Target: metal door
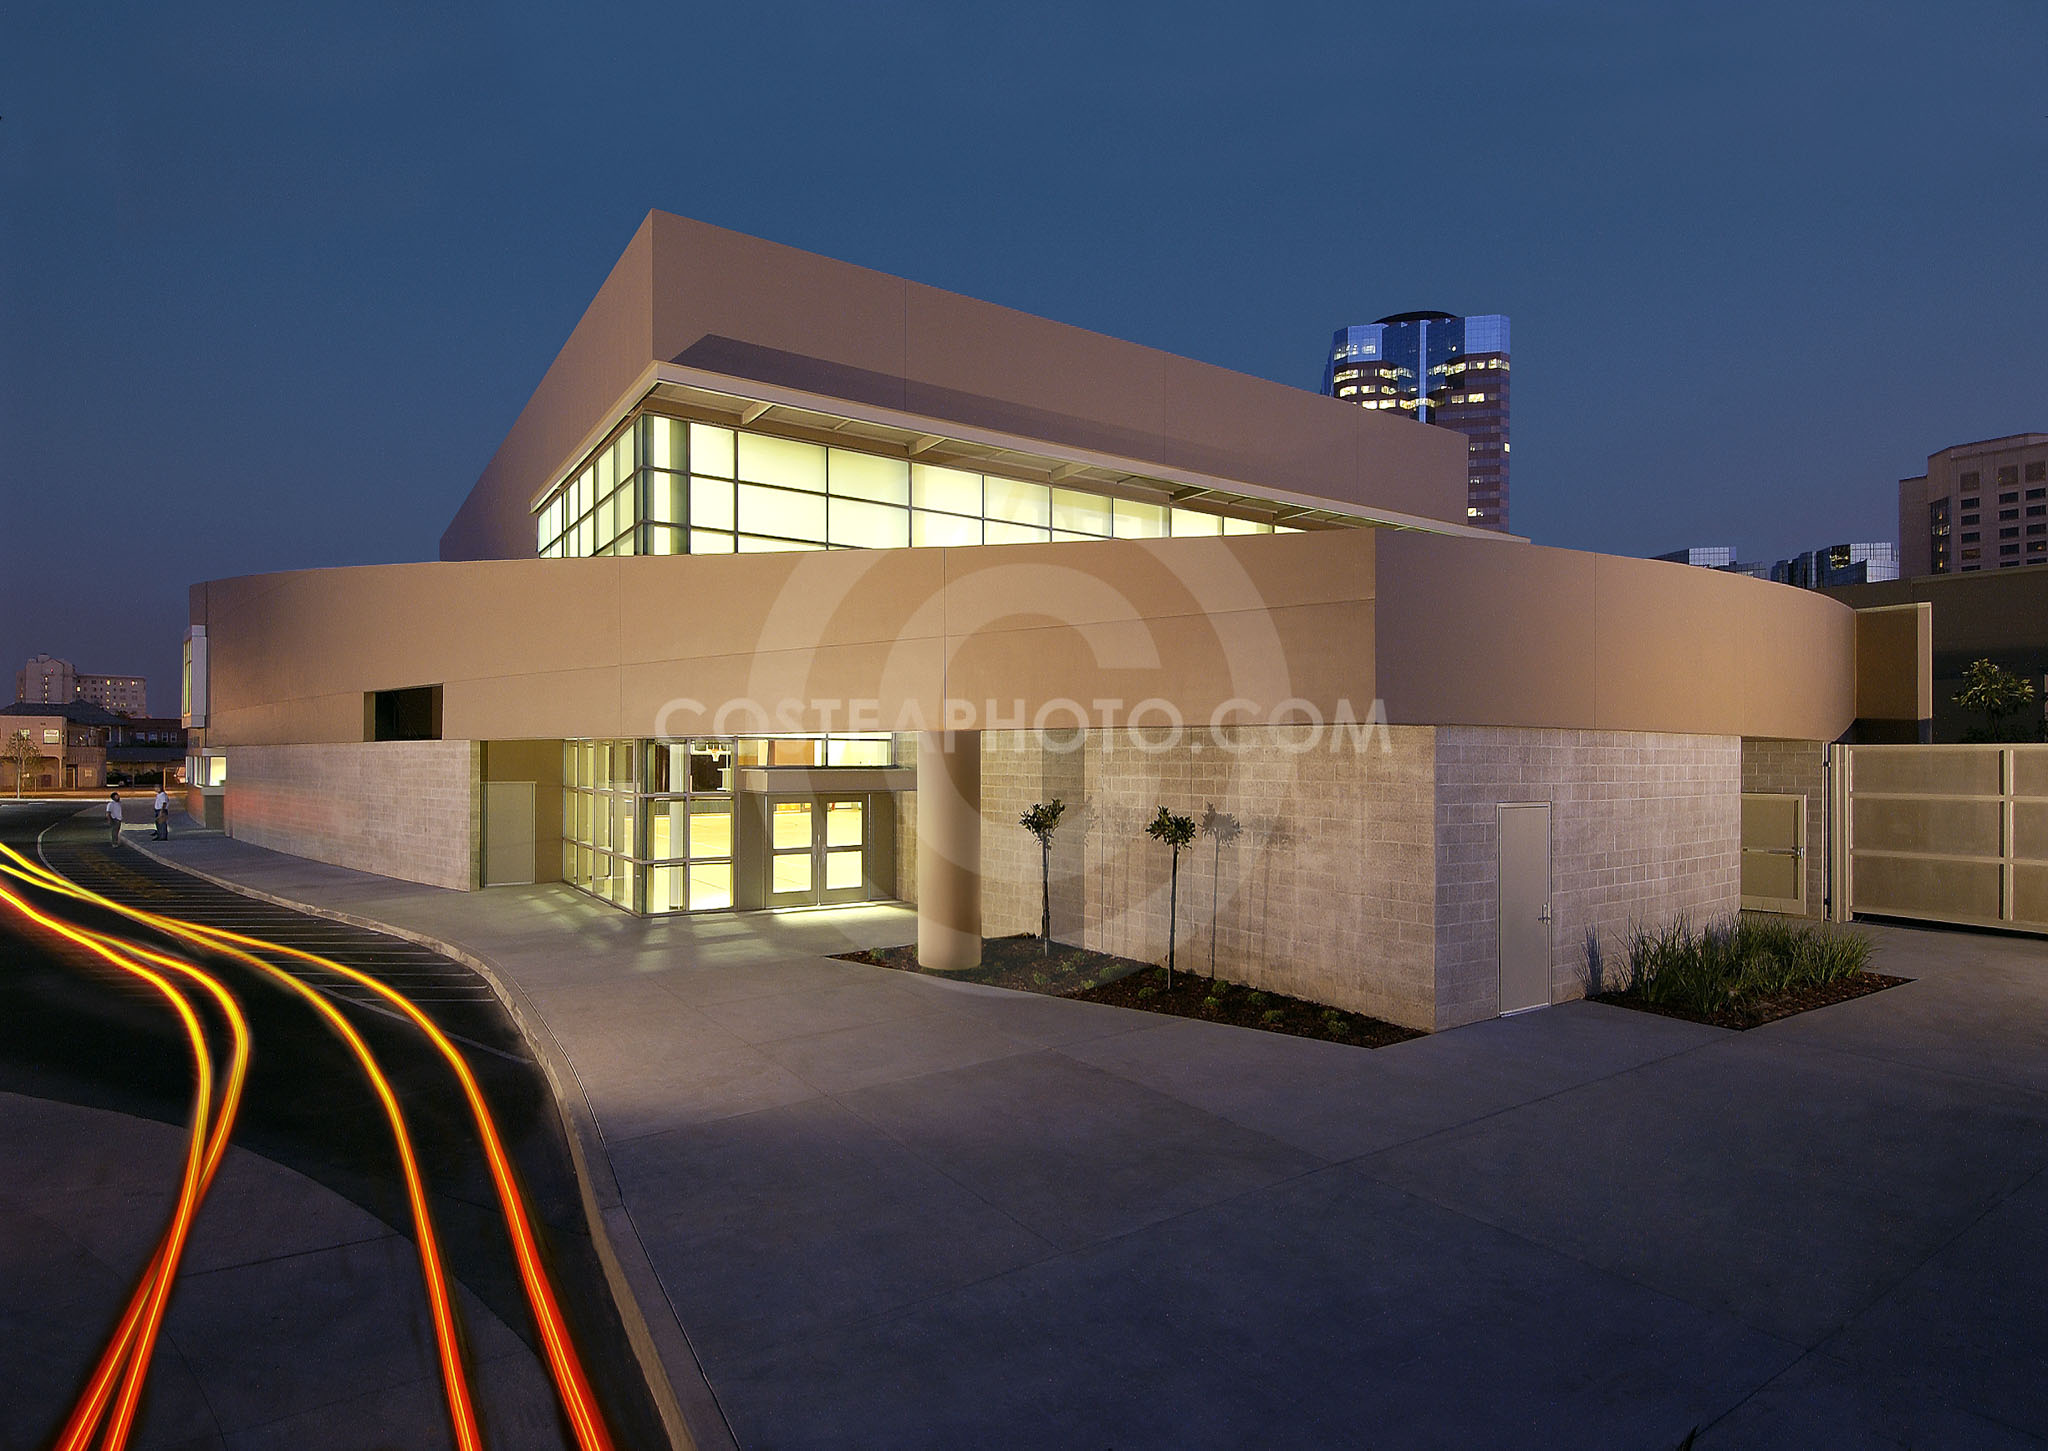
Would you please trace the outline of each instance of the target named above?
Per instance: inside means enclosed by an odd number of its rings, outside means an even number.
[[[812,905],[818,901],[816,830],[817,804],[807,798],[768,801],[766,905],[772,908]]]
[[[818,873],[821,902],[839,903],[863,901],[871,895],[866,877],[865,862],[868,831],[868,801],[861,796],[820,802],[818,816]]]
[[[1551,1003],[1551,981],[1552,937],[1550,803],[1518,803],[1499,806],[1498,887],[1499,958],[1499,1011],[1506,1014]]]
[[[857,902],[871,896],[864,866],[868,834],[868,802],[865,797],[821,798],[775,800],[769,804],[767,906],[778,907]]]
[[[1744,909],[1804,915],[1808,907],[1806,859],[1807,835],[1807,797],[1802,793],[1744,793],[1741,798],[1741,905]]]
[[[484,783],[484,839],[483,886],[530,884],[535,880],[536,782],[492,781]]]

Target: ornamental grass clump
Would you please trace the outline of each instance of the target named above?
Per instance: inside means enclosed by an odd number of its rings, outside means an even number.
[[[1866,971],[1872,951],[1868,938],[1827,924],[1744,914],[1695,928],[1683,917],[1660,929],[1637,928],[1626,941],[1626,992],[1650,1005],[1709,1015],[1740,1007],[1751,1002],[1830,984]]]

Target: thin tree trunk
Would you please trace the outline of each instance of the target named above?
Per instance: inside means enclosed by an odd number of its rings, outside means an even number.
[[[1220,876],[1220,850],[1221,842],[1220,837],[1214,842],[1212,868],[1212,926],[1209,958],[1210,978],[1214,980],[1216,973],[1216,958],[1217,924],[1220,902],[1219,898]]]
[[[1177,924],[1177,873],[1179,848],[1175,847],[1173,851],[1170,881],[1169,951],[1167,987],[1171,993],[1175,961],[1175,939]]]
[[[1042,863],[1042,926],[1041,933],[1042,957],[1049,956],[1050,907],[1049,900],[1049,841],[1041,840]]]

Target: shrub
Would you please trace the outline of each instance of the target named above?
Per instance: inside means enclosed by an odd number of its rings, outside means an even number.
[[[1625,982],[1621,988],[1648,1003],[1709,1015],[1752,1001],[1850,978],[1866,969],[1873,950],[1867,937],[1826,924],[1745,913],[1695,929],[1684,917],[1660,929],[1636,928],[1626,942]]]

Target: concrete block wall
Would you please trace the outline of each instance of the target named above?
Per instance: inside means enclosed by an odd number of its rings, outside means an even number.
[[[894,792],[894,834],[895,899],[914,905],[917,900],[917,794],[914,790]],[[915,733],[895,733],[892,738],[895,762],[900,767],[916,767],[919,736]]]
[[[1237,727],[1218,740],[1205,732],[1162,750],[1127,731],[1090,730],[1076,751],[1020,731],[983,735],[984,927],[989,935],[1036,930],[1039,911],[1039,865],[1035,843],[1016,821],[1032,802],[1058,795],[1069,805],[1053,861],[1055,937],[1138,960],[1163,961],[1167,950],[1170,852],[1143,832],[1159,806],[1200,819],[1207,804],[1239,817],[1245,833],[1221,852],[1206,838],[1182,854],[1177,958],[1184,968],[1208,971],[1214,920],[1215,971],[1221,976],[1422,1027],[1434,1026],[1433,732],[1421,726],[1332,734],[1307,727]]]
[[[1733,737],[1583,731],[1445,727],[1436,732],[1436,1028],[1492,1017],[1498,1012],[1498,806],[1505,802],[1551,802],[1553,909],[1552,972],[1554,1001],[1584,995],[1587,930],[1597,931],[1610,962],[1633,925],[1659,925],[1683,914],[1697,921],[1732,914],[1739,908],[1741,741]]]
[[[895,793],[895,898],[913,905],[917,902],[917,854],[918,846],[917,823],[917,794],[914,790]]]
[[[1828,817],[1826,810],[1826,744],[1816,741],[1744,738],[1742,742],[1742,791],[1806,795],[1807,854],[1806,863],[1808,916],[1818,918],[1825,914]]]
[[[479,746],[469,741],[426,741],[229,747],[224,822],[230,835],[270,849],[398,879],[461,890],[477,888],[480,853]]]
[[[1043,877],[1049,876],[1054,938],[1080,944],[1085,928],[1085,876],[1088,809],[1084,742],[1080,732],[999,731],[982,733],[982,782],[984,898],[984,934],[990,936],[1038,932],[1041,922]],[[1067,808],[1055,837],[1047,873],[1036,838],[1023,828],[1018,819],[1035,804],[1059,798]]]

